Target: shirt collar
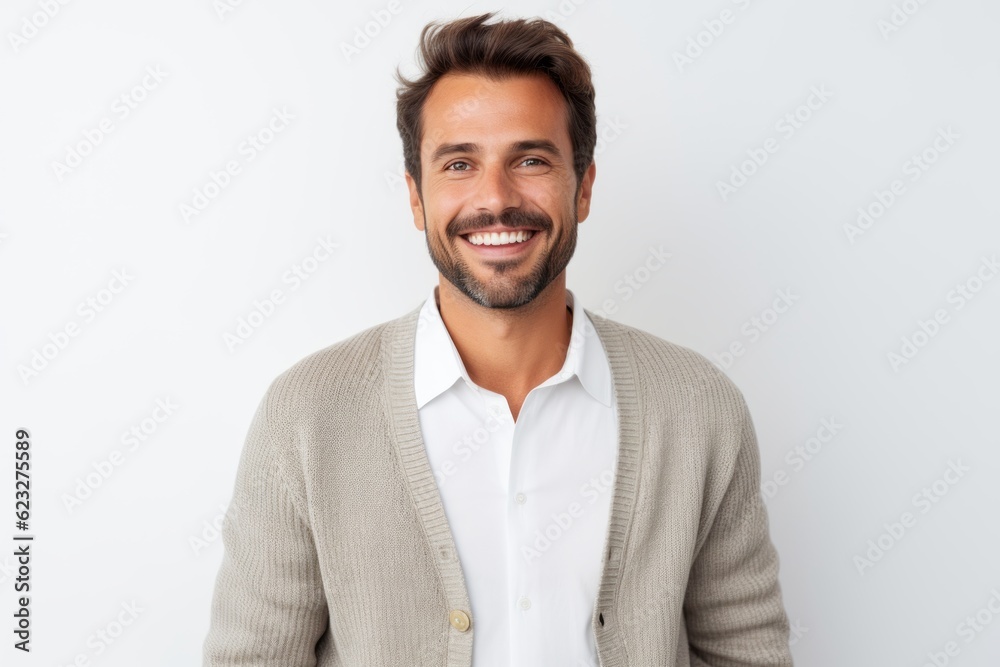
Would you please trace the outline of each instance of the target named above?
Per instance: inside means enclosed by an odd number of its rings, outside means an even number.
[[[436,300],[438,286],[434,285],[422,306],[418,317],[414,353],[414,391],[418,410],[461,378],[471,387],[475,386],[469,377],[463,362],[443,321]],[[595,399],[606,406],[611,407],[612,385],[610,367],[599,336],[582,307],[575,307],[575,294],[566,288],[566,302],[573,314],[570,342],[561,371],[540,386],[557,384],[577,377],[586,391]]]

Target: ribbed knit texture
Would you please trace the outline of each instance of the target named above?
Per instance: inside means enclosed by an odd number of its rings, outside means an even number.
[[[402,317],[379,324],[302,359],[272,381],[250,425],[238,468],[233,498],[222,530],[224,554],[212,601],[211,623],[204,645],[204,667],[470,667],[475,629],[462,569],[423,444],[413,390],[413,350],[419,306]],[[619,452],[599,590],[592,623],[602,667],[791,667],[787,622],[778,581],[778,563],[760,490],[760,460],[754,428],[742,394],[724,374],[699,353],[584,310],[596,329],[612,369],[619,421]],[[451,609],[469,613],[471,627],[463,633],[448,622]]]

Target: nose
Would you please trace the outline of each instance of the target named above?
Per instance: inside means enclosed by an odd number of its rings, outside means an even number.
[[[519,208],[522,204],[522,198],[519,192],[515,178],[504,165],[492,165],[483,167],[478,181],[473,203],[476,210],[482,212],[487,211],[498,217],[503,211],[509,208]]]

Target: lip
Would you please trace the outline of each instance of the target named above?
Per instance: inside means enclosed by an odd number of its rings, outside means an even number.
[[[541,234],[539,230],[530,230],[527,228],[502,228],[498,231],[505,231],[509,232],[522,230],[527,231],[532,231],[531,238],[523,242],[496,246],[490,245],[476,245],[471,243],[465,234],[461,236],[463,243],[474,251],[486,257],[507,257],[519,255],[527,251]],[[480,231],[470,233],[486,233],[481,229]]]

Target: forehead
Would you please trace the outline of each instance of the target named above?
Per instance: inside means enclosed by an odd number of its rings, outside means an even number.
[[[498,80],[477,75],[449,73],[441,77],[434,85],[424,104],[422,115],[424,156],[441,142],[467,141],[487,144],[492,136],[499,143],[521,138],[526,133],[542,136],[569,146],[568,107],[559,89],[545,74],[517,75]]]

